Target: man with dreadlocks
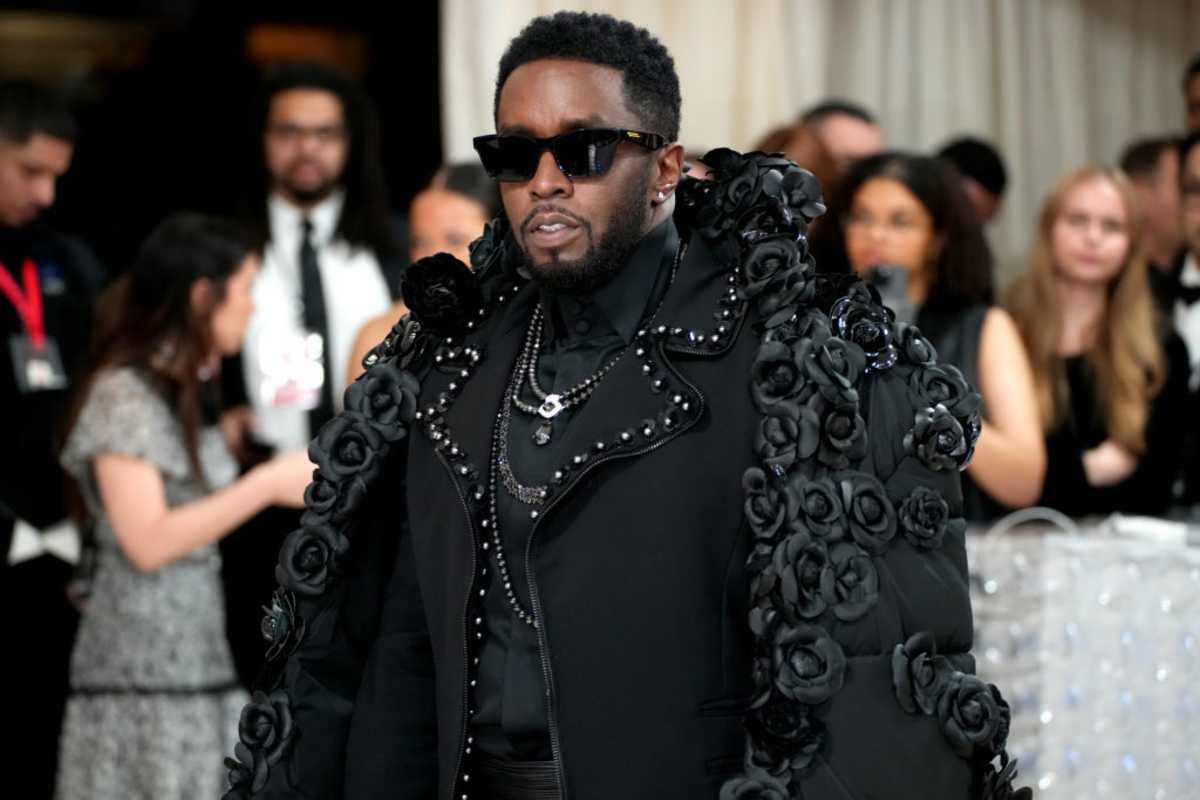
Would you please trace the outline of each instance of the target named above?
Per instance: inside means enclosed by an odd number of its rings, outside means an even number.
[[[473,272],[447,255],[419,261],[406,274],[404,297],[411,312],[367,358],[368,372],[346,392],[346,411],[321,431],[309,452],[318,466],[303,523],[281,552],[275,602],[263,626],[273,670],[243,717],[229,796],[466,799],[1007,798],[1016,766],[1004,752],[1009,710],[996,690],[972,676],[971,629],[958,472],[968,462],[979,427],[978,397],[915,329],[899,325],[865,285],[816,276],[807,252],[806,225],[823,210],[813,178],[780,157],[719,150],[705,156],[713,181],[685,179],[678,136],[680,97],[673,61],[650,33],[607,16],[566,12],[534,20],[510,45],[499,66],[494,133],[474,140],[483,164],[500,185],[505,212],[472,248]]]

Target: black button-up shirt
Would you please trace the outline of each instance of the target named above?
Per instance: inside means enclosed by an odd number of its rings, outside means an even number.
[[[651,231],[639,244],[628,264],[615,278],[589,296],[565,295],[543,290],[539,301],[546,319],[537,375],[543,390],[561,395],[591,376],[632,343],[640,323],[656,309],[666,288],[679,239],[670,219]],[[475,734],[480,751],[494,757],[516,760],[551,760],[545,673],[551,667],[539,650],[537,631],[513,614],[491,558],[487,567],[493,576],[485,601],[487,635],[483,641],[476,693]],[[509,461],[518,480],[525,485],[549,484],[553,471],[572,457],[560,444],[576,408],[562,411],[553,420],[551,441],[543,446],[534,445],[533,436],[542,421],[513,408],[509,440]],[[529,545],[535,507],[515,500],[497,478],[497,507],[504,553],[511,582],[525,610],[532,611],[525,557],[537,548]],[[522,396],[526,402],[535,402],[527,387]]]

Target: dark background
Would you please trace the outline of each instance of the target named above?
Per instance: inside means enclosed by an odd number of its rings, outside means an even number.
[[[376,105],[380,120],[383,166],[393,208],[401,212],[441,163],[437,2],[416,2],[399,7],[333,0],[326,2],[199,2],[195,0],[126,1],[107,2],[57,2],[38,5],[0,5],[0,78],[31,77],[68,92],[82,130],[72,167],[59,184],[58,201],[47,217],[57,228],[87,240],[112,274],[123,270],[152,226],[174,211],[191,210],[232,214],[261,146],[251,130],[252,105],[260,75],[271,62],[300,56],[333,64],[359,79]]]

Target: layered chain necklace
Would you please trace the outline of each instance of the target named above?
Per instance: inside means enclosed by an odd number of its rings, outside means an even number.
[[[508,569],[500,531],[498,505],[498,482],[502,482],[511,496],[523,504],[533,506],[530,516],[536,521],[549,493],[548,485],[526,485],[519,482],[512,469],[508,446],[513,408],[528,415],[542,419],[532,438],[535,445],[544,446],[551,441],[553,419],[567,409],[582,405],[591,395],[600,382],[634,345],[628,345],[588,377],[565,392],[547,394],[537,381],[537,362],[544,333],[545,319],[539,304],[533,312],[522,350],[517,359],[498,414],[491,447],[492,468],[489,472],[488,499],[488,516],[481,524],[490,534],[492,555],[508,604],[518,619],[536,629],[538,623],[531,610],[526,609],[519,599]],[[681,242],[676,252],[668,285],[672,284],[686,249],[686,244]],[[538,404],[525,402],[520,396],[522,388],[527,383]],[[647,324],[656,316],[662,304],[662,300],[647,320]]]

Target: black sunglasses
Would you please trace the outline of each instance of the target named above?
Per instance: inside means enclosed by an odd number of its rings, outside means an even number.
[[[475,137],[473,142],[484,168],[491,177],[500,181],[526,181],[534,176],[543,152],[550,149],[558,167],[566,176],[574,178],[604,175],[612,165],[618,145],[624,140],[653,151],[668,143],[663,135],[623,129],[577,129],[548,139],[513,135],[490,135]]]

